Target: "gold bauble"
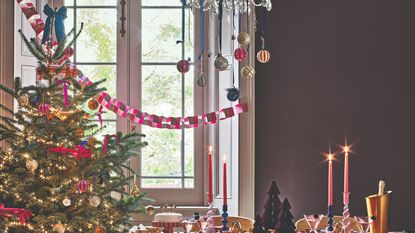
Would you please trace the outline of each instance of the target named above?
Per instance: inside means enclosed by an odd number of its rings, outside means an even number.
[[[30,159],[26,161],[26,168],[31,171],[33,172],[34,171],[38,168],[38,162],[36,160]]]
[[[89,204],[94,207],[98,207],[101,201],[100,197],[93,195],[95,196],[91,196],[89,199]]]
[[[151,216],[155,214],[155,210],[154,206],[150,205],[148,205],[147,207],[146,205],[145,211],[147,215]]]
[[[249,33],[245,32],[241,32],[241,34],[240,32],[237,39],[239,44],[243,46],[247,46],[250,42],[250,37]]]
[[[98,109],[99,105],[98,101],[94,99],[92,99],[88,101],[88,106],[90,110],[94,110]]]
[[[248,80],[253,78],[255,75],[255,69],[253,67],[249,66],[246,66],[241,69],[241,75],[243,78]]]
[[[139,196],[141,192],[140,191],[137,185],[135,184],[134,183],[131,187],[130,194],[135,197]]]
[[[84,136],[84,132],[82,128],[78,128],[75,133],[77,137],[82,138]]]
[[[95,233],[105,233],[106,231],[106,229],[102,226],[98,226],[97,228],[96,226]]]
[[[228,60],[219,53],[216,58],[214,62],[214,65],[217,70],[222,71],[226,70],[228,68],[229,64]]]
[[[59,223],[55,224],[53,227],[53,231],[57,232],[58,233],[64,233],[66,229],[66,228],[63,224]]]
[[[21,95],[23,96],[19,96],[18,101],[18,102],[20,106],[24,106],[28,105],[29,101],[29,99],[27,95]]]
[[[97,139],[94,137],[89,137],[88,142],[87,143],[89,147],[95,147],[96,143],[97,143]]]

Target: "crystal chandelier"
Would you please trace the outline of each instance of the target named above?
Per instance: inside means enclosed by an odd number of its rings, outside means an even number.
[[[222,0],[223,2],[223,9],[227,11],[232,11],[235,9],[236,12],[242,13],[246,13],[249,9],[249,5],[253,4],[252,5],[260,7],[264,7],[269,11],[271,10],[272,6],[271,0],[260,0],[259,3],[256,3],[255,0]],[[219,8],[220,0],[204,0],[203,7],[205,11],[209,11],[214,13],[215,14],[219,13]],[[200,0],[189,0],[188,3],[192,9],[200,9]]]

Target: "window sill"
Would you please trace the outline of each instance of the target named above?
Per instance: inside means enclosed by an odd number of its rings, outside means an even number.
[[[192,217],[193,213],[197,212],[201,215],[205,215],[208,211],[208,207],[204,206],[179,206],[173,209],[162,209],[158,206],[155,206],[155,214],[163,212],[170,211],[180,213],[186,218],[187,217]],[[144,214],[137,214],[133,215],[133,219],[134,219],[133,223],[137,225],[141,224],[146,225],[151,225],[152,222],[154,218],[154,216],[150,216],[146,214],[142,213]],[[219,210],[218,208],[214,208],[215,214],[219,214]]]

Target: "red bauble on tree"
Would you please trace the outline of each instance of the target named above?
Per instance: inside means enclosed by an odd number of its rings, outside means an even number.
[[[260,50],[257,54],[257,60],[261,63],[267,63],[270,59],[270,52],[267,50],[264,49]]]
[[[43,115],[47,115],[50,111],[50,105],[48,104],[43,104],[45,103],[41,104],[38,106],[38,111]]]
[[[177,64],[177,68],[180,73],[187,73],[190,69],[190,64],[188,60],[180,60]]]
[[[81,192],[87,192],[89,189],[89,181],[87,180],[80,180],[77,185],[78,190]]]
[[[242,61],[246,59],[247,55],[247,51],[243,48],[237,48],[236,50],[235,48],[234,55],[235,59],[239,61]]]
[[[64,56],[68,58],[73,56],[75,52],[73,48],[69,47],[67,47],[64,51]]]

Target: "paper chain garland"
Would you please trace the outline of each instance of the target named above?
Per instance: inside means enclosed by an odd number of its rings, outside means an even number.
[[[248,105],[245,103],[239,104],[213,112],[194,116],[182,117],[171,117],[159,116],[140,111],[140,110],[127,105],[112,97],[107,92],[102,92],[94,97],[101,105],[117,114],[118,116],[129,119],[131,121],[139,124],[157,128],[173,129],[194,128],[211,124],[215,124],[220,120],[224,120],[233,117],[237,114],[240,114],[248,111]],[[42,38],[45,25],[32,2],[29,0],[16,0],[35,32],[38,39]],[[74,79],[82,86],[86,86],[94,84],[87,77],[81,76]]]

